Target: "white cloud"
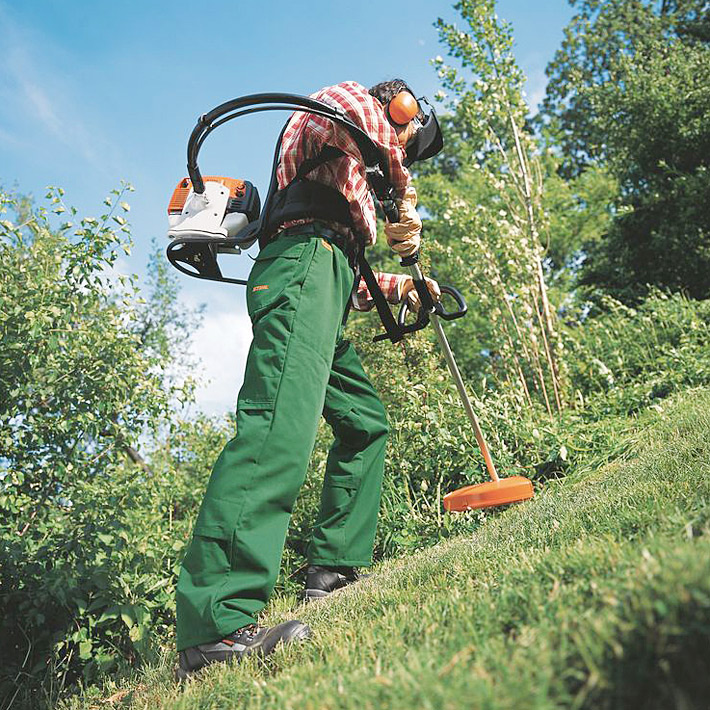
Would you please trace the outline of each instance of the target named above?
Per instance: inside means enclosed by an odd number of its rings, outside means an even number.
[[[49,40],[17,22],[8,10],[0,4],[0,24],[2,28],[3,50],[0,54],[0,118],[6,126],[0,128],[0,139],[7,144],[18,144],[17,133],[26,131],[28,123],[35,124],[37,131],[46,133],[54,140],[66,145],[93,167],[108,175],[112,172],[106,160],[106,155],[116,155],[115,149],[100,131],[89,127],[77,107],[80,103],[72,98],[81,94],[71,76],[56,69],[55,65],[71,65],[71,61],[61,62],[56,61],[59,50],[49,44]],[[54,56],[56,60],[47,59]]]
[[[33,84],[29,80],[22,76],[21,72],[16,70],[15,77],[29,104],[34,111],[34,116],[40,120],[48,130],[58,136],[62,136],[65,128],[65,123],[60,120],[52,103],[49,98],[40,87]]]
[[[540,59],[536,54],[527,59],[528,68],[526,72],[527,77],[525,87],[526,95],[526,101],[530,109],[533,114],[537,112],[540,104],[545,96],[548,79],[545,73],[545,66],[541,63]]]
[[[196,393],[197,406],[202,411],[209,414],[222,414],[235,409],[238,390],[242,383],[245,364],[251,340],[251,324],[248,315],[243,312],[227,312],[223,311],[204,315],[202,327],[193,334],[190,353],[200,361],[200,371],[196,373],[202,382]]]
[[[0,143],[8,147],[16,148],[22,146],[23,142],[19,140],[17,136],[14,135],[10,132],[0,127]]]
[[[534,84],[531,82],[529,86],[527,102],[531,109],[532,113],[536,113],[545,96],[547,83],[545,79],[545,81]]]

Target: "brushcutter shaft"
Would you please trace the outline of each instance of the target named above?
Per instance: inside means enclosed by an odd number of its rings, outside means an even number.
[[[474,433],[485,462],[490,478],[495,482],[500,481],[476,415],[467,393],[464,383],[440,321],[433,308],[430,312],[430,318],[441,347],[446,361],[454,380],[465,410],[472,425]],[[418,263],[410,264],[410,272],[414,280],[424,282],[424,277]]]

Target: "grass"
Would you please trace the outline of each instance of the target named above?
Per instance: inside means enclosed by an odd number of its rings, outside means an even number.
[[[294,598],[279,598],[270,606],[265,623],[298,617],[312,625],[314,642],[280,650],[265,662],[253,658],[236,667],[212,667],[181,689],[172,682],[172,652],[125,687],[66,701],[61,707],[73,710],[114,706],[137,708],[292,708],[300,710],[339,708],[436,708],[531,709],[570,708],[707,708],[710,690],[710,393],[697,390],[680,398],[643,431],[634,433],[632,446],[623,458],[592,472],[549,483],[534,499],[488,519],[473,536],[453,539],[403,559],[381,564],[371,578],[307,608],[298,606]]]

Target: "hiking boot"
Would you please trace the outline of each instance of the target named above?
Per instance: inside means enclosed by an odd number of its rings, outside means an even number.
[[[306,582],[303,597],[306,602],[325,597],[333,592],[370,575],[360,575],[355,567],[328,567],[312,565],[307,568]]]
[[[310,635],[310,628],[300,621],[292,620],[269,628],[251,624],[237,630],[224,639],[191,647],[179,652],[179,664],[176,673],[177,680],[182,681],[209,664],[217,662],[230,662],[238,661],[244,656],[250,654],[268,655],[280,643],[286,643],[308,639]]]

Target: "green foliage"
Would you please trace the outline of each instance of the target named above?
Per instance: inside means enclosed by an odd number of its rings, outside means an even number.
[[[200,416],[193,421],[175,422],[152,455],[150,470],[124,463],[106,467],[102,474],[77,480],[72,488],[72,506],[48,510],[43,520],[22,536],[3,536],[2,600],[3,608],[3,654],[2,699],[15,697],[17,706],[35,707],[53,700],[79,683],[87,686],[102,677],[156,660],[160,644],[172,635],[174,626],[174,590],[180,564],[215,454],[227,435],[227,428]]]
[[[614,151],[607,144],[607,130],[613,130],[613,116],[607,116],[606,122],[600,122],[595,97],[598,87],[617,85],[621,90],[628,77],[621,64],[624,58],[634,58],[643,47],[654,46],[661,48],[671,37],[678,37],[687,45],[695,45],[710,40],[710,21],[705,0],[605,0],[571,0],[577,12],[565,31],[563,43],[546,70],[549,80],[542,113],[564,155],[564,174],[568,176],[580,172],[593,159],[603,158]]]
[[[181,304],[179,296],[179,284],[161,246],[154,239],[147,266],[147,277],[145,286],[140,290],[143,295],[136,301],[137,321],[137,329],[142,348],[158,361],[171,362],[168,367],[163,368],[162,376],[174,386],[180,386],[184,391],[180,397],[186,401],[191,399],[194,386],[194,379],[191,374],[194,370],[196,365],[189,352],[190,337],[199,324],[204,305],[192,311]]]
[[[546,71],[550,79],[542,115],[553,144],[562,149],[561,173],[567,177],[579,175],[592,164],[602,164],[619,183],[619,193],[613,202],[615,218],[603,239],[583,243],[586,258],[580,273],[580,284],[598,289],[630,304],[645,296],[648,284],[685,293],[697,299],[710,296],[708,237],[710,222],[706,205],[710,196],[708,153],[710,149],[710,41],[708,5],[700,0],[645,2],[639,0],[583,1],[575,4],[578,11],[565,32],[565,41]]]
[[[627,302],[634,302],[645,293],[648,284],[683,292],[694,298],[710,297],[710,250],[707,245],[710,234],[710,134],[710,47],[689,46],[677,40],[662,43],[641,45],[633,58],[621,58],[618,70],[624,80],[601,85],[591,92],[593,122],[605,135],[609,167],[620,183],[621,193],[616,219],[606,238],[589,246],[587,262],[583,269],[580,283],[599,288]]]
[[[557,170],[559,163],[558,159],[549,151],[543,156],[544,186],[543,203],[547,221],[541,237],[545,247],[545,259],[549,269],[551,287],[562,291],[551,295],[551,301],[561,304],[570,298],[575,287],[580,264],[588,252],[608,231],[615,212],[614,207],[619,189],[617,180],[607,168],[596,165],[587,167],[580,175],[568,179],[561,176]]]
[[[1,321],[3,348],[0,357],[0,378],[4,386],[0,405],[0,457],[13,482],[7,479],[4,489],[14,502],[4,501],[19,519],[31,517],[36,504],[56,504],[69,494],[65,487],[78,477],[96,474],[120,454],[120,444],[132,442],[146,425],[164,415],[172,392],[165,392],[159,373],[163,363],[141,348],[139,312],[130,305],[137,292],[129,278],[111,272],[120,252],[130,250],[125,218],[115,213],[125,188],[107,198],[111,210],[99,218],[83,218],[77,226],[69,222],[52,231],[44,209],[32,210],[20,225],[5,218],[0,225],[0,264],[2,275]],[[0,202],[2,212],[19,209],[19,201],[3,193]],[[58,193],[51,191],[48,196],[55,211],[66,212]],[[110,226],[113,221],[121,225],[120,234]]]
[[[468,27],[462,31],[455,23],[448,23],[439,18],[435,24],[439,32],[440,40],[452,57],[458,60],[464,73],[445,63],[440,56],[433,61],[444,87],[452,91],[459,100],[456,108],[459,121],[459,132],[464,132],[471,144],[489,144],[489,149],[495,152],[496,146],[489,143],[492,134],[501,137],[509,137],[511,116],[518,123],[524,121],[529,111],[523,97],[524,76],[513,56],[513,27],[495,14],[495,0],[462,0],[453,6]],[[474,79],[468,83],[465,75],[470,73]]]
[[[607,297],[602,303],[604,310],[568,330],[566,344],[570,354],[570,379],[580,406],[591,409],[594,417],[602,418],[609,414],[628,415],[657,404],[671,394],[687,388],[710,383],[710,301],[694,302],[678,294],[670,295],[655,291],[635,309]]]
[[[485,372],[500,388],[516,382],[527,405],[534,409],[534,402],[542,402],[548,411],[562,409],[564,398],[561,389],[562,354],[544,275],[540,235],[547,222],[544,210],[541,162],[536,139],[527,131],[527,106],[523,97],[524,76],[514,59],[512,27],[496,15],[493,0],[465,0],[455,5],[467,29],[439,19],[436,24],[442,43],[461,68],[447,65],[440,56],[433,60],[444,86],[455,94],[449,104],[454,113],[447,126],[447,137],[454,135],[455,172],[424,171],[417,183],[424,204],[433,218],[426,226],[435,261],[458,264],[456,285],[466,291],[477,330],[491,363]]]
[[[0,355],[0,510],[0,634],[3,640],[0,662],[0,697],[17,703],[53,693],[81,675],[87,682],[103,671],[148,655],[148,629],[165,629],[171,613],[171,580],[178,554],[188,533],[185,521],[179,531],[173,529],[167,503],[177,494],[171,477],[158,478],[134,448],[140,436],[158,432],[176,398],[189,399],[192,387],[170,368],[169,351],[179,339],[169,321],[176,313],[161,295],[162,320],[155,323],[144,318],[157,307],[140,301],[134,279],[115,273],[118,255],[131,249],[124,187],[107,196],[105,215],[80,219],[62,202],[62,190],[49,190],[50,211],[71,218],[54,229],[47,211],[9,194],[1,193],[0,252],[0,327],[3,345]],[[168,283],[159,270],[152,280],[158,292]]]

